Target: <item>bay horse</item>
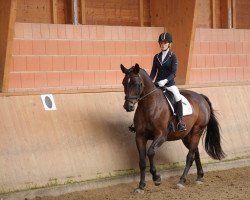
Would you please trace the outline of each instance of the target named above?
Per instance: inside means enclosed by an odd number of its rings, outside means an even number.
[[[197,183],[202,183],[204,174],[201,163],[198,146],[201,136],[205,133],[205,149],[207,153],[211,158],[219,160],[225,157],[225,154],[222,149],[220,135],[220,127],[209,98],[204,95],[188,90],[180,90],[181,94],[187,98],[191,105],[193,110],[192,115],[184,116],[183,119],[187,126],[187,130],[182,132],[175,132],[170,129],[168,125],[172,117],[170,107],[165,98],[161,89],[157,88],[150,78],[146,71],[137,64],[128,69],[121,64],[121,70],[125,75],[122,83],[124,87],[125,98],[124,109],[128,112],[134,111],[136,103],[138,105],[134,117],[134,125],[136,134],[135,138],[139,156],[140,180],[139,186],[134,192],[143,193],[146,185],[145,180],[146,160],[146,156],[148,156],[150,164],[150,173],[152,174],[152,178],[156,186],[161,184],[161,178],[156,169],[154,161],[154,157],[157,149],[166,141],[173,141],[181,139],[188,150],[188,153],[186,157],[186,163],[184,171],[177,185],[179,187],[185,187],[188,172],[194,160],[195,161],[197,170]],[[147,151],[146,146],[148,140],[153,140]]]

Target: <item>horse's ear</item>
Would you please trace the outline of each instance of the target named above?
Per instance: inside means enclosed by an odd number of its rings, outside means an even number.
[[[139,73],[140,69],[139,65],[136,63],[134,67],[134,71],[135,73]]]
[[[120,65],[121,71],[125,74],[129,73],[128,72],[128,68],[127,70],[122,64]]]

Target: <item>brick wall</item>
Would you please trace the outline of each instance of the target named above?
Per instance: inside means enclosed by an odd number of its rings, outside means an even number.
[[[151,68],[153,56],[159,49],[157,42],[158,35],[165,30],[161,27],[140,27],[118,26],[83,25],[42,24],[34,23],[16,23],[12,61],[10,73],[9,92],[24,91],[62,90],[77,89],[110,88],[121,87],[121,83],[123,75],[120,70],[120,64],[130,67],[137,63],[147,70]]]
[[[207,29],[197,28],[196,33],[193,52],[191,69],[190,72],[190,84],[203,83],[235,82],[248,81],[250,80],[250,30],[240,29]]]

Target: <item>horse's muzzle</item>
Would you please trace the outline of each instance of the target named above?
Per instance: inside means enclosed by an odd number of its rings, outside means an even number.
[[[135,107],[135,103],[131,101],[125,101],[124,106],[123,104],[124,109],[128,112],[134,111]]]

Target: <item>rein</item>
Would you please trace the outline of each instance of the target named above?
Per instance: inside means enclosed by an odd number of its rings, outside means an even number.
[[[138,102],[146,97],[157,90],[159,88],[155,88],[155,89],[146,94],[140,98],[139,97]]]
[[[139,96],[131,96],[129,97],[125,96],[125,100],[129,100],[127,101],[132,100],[136,100],[138,103],[140,101],[149,95],[157,90],[157,88],[156,88],[153,90],[141,97]]]

